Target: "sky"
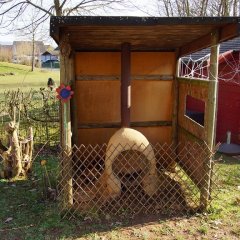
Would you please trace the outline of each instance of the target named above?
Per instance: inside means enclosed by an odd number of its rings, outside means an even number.
[[[131,16],[151,16],[153,11],[152,11],[154,4],[155,0],[130,0],[135,7],[131,8],[132,9],[121,11],[113,11],[109,14],[105,14],[103,15]],[[0,44],[12,44],[13,41],[18,40],[30,40],[29,37],[24,37],[24,34],[20,34],[15,32],[7,32],[2,29],[0,29]],[[54,41],[50,38],[46,38],[45,40],[44,38],[44,42],[53,45],[55,45]],[[30,13],[29,12],[26,14],[26,18],[29,17]],[[46,27],[44,28],[48,28],[48,24],[46,21]],[[49,0],[45,2],[49,2]]]

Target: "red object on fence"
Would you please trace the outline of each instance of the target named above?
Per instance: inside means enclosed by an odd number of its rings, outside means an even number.
[[[71,87],[70,86],[66,86],[63,84],[61,84],[56,90],[57,94],[58,92],[57,98],[61,100],[63,103],[68,101],[70,98],[71,100],[71,98],[74,93],[75,92],[71,91]]]

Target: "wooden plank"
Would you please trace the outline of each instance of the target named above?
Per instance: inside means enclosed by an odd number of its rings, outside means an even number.
[[[96,122],[100,123],[105,122],[121,122],[120,109],[120,81],[76,81],[76,90],[74,96],[77,100],[78,110],[78,123],[92,123]]]
[[[203,176],[203,153],[201,153],[201,148],[200,149],[196,148],[191,148],[191,145],[195,145],[198,144],[201,146],[204,144],[204,141],[191,134],[191,133],[180,127],[179,128],[179,133],[178,131],[179,141],[178,151],[182,153],[178,155],[178,164],[182,167],[189,177],[200,190],[201,188],[201,184]],[[184,146],[188,145],[188,147],[187,148]]]
[[[75,72],[76,76],[93,75],[117,76],[120,76],[121,70],[121,56],[120,52],[78,52],[77,54],[76,52],[75,63]]]
[[[97,80],[110,81],[118,80],[119,81],[121,77],[120,75],[78,75],[77,77],[76,75],[76,80],[83,81],[93,81]],[[150,74],[152,75],[131,75],[131,80],[147,80],[164,81],[170,81],[174,79],[174,76],[172,75],[154,75]]]
[[[172,94],[173,85],[172,81],[132,81],[132,97],[131,120],[132,122],[143,121],[172,121],[172,108],[173,104],[172,99],[173,99]]]
[[[79,139],[79,143],[82,144],[92,144],[90,145],[108,143],[109,140],[112,136],[119,128],[92,128],[88,129],[80,129],[78,130],[79,134],[78,133]],[[172,127],[170,126],[164,126],[160,127],[156,126],[151,126],[153,127],[135,127],[133,128],[139,131],[148,139],[151,144],[162,143],[171,143],[171,131]]]
[[[207,104],[206,104],[208,97],[208,85],[200,85],[192,84],[192,81],[187,84],[184,82],[180,82],[179,80],[179,100],[178,121],[178,125],[186,129],[190,132],[191,132],[196,136],[201,139],[205,141],[206,139],[206,128],[197,123],[185,115],[186,111],[186,96],[189,95],[205,102],[205,114],[206,115]],[[204,126],[206,126],[206,117],[205,115],[204,117]]]
[[[155,144],[160,143],[160,144],[169,143],[169,144],[171,143],[172,127],[170,126],[160,126],[162,127],[156,126],[152,126],[154,127],[134,127],[136,130],[141,132],[148,140],[151,144]]]
[[[131,82],[130,84],[131,78],[131,45],[128,43],[124,43],[122,44],[121,63],[121,127],[129,127],[130,125],[130,117],[131,99]]]
[[[121,127],[121,123],[120,122],[116,122],[116,123],[82,123],[78,124],[78,129],[82,129],[99,128],[119,128]],[[172,126],[172,121],[148,121],[144,122],[132,122],[130,123],[130,127],[145,127],[162,126]]]
[[[179,77],[177,78],[180,83],[190,84],[195,85],[204,86],[208,86],[209,84],[209,80],[204,79],[190,78]]]
[[[175,53],[173,52],[133,52],[131,55],[131,60],[132,66],[131,73],[133,76],[138,75],[158,75],[167,76],[171,75],[171,76],[175,75]]]
[[[178,132],[180,132],[184,134],[186,136],[187,136],[188,139],[194,142],[202,143],[203,141],[201,138],[192,132],[191,132],[187,129],[183,127],[180,125],[178,125]]]

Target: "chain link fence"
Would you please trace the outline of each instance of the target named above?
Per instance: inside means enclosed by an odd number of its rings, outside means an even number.
[[[60,166],[58,184],[58,196],[60,204],[60,211],[62,216],[68,218],[74,218],[78,216],[86,217],[86,216],[99,218],[132,216],[133,217],[139,214],[171,214],[193,212],[203,209],[211,202],[211,194],[215,181],[215,172],[213,167],[212,154],[205,144],[194,143],[167,144],[159,144],[144,146],[129,146],[119,144],[115,146],[99,145],[74,146],[70,151],[59,151]]]

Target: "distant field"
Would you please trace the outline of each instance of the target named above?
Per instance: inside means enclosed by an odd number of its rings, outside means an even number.
[[[58,86],[60,79],[60,75],[59,70],[48,70],[35,68],[34,72],[29,71],[31,70],[30,66],[28,66],[17,64],[8,63],[4,62],[0,62],[0,92],[2,92],[8,89],[11,90],[19,88],[24,91],[32,88],[34,89],[38,89],[41,87],[46,87],[48,78],[51,77],[56,83]],[[1,74],[5,74],[5,73],[10,74],[8,73],[12,73],[15,75],[11,75],[1,76]]]

